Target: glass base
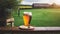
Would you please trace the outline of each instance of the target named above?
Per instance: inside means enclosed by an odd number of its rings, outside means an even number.
[[[32,30],[35,28],[32,26],[26,26],[22,25],[18,27],[21,29]]]

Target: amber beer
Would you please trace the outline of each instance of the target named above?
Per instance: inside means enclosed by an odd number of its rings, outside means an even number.
[[[25,27],[26,26],[29,26],[31,21],[32,15],[32,13],[30,12],[24,12],[23,18],[24,22]]]

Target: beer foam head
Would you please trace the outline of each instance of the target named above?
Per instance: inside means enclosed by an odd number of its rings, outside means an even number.
[[[32,16],[32,12],[28,12],[30,13],[28,14]]]
[[[32,12],[25,12],[23,13],[31,16],[32,16]]]

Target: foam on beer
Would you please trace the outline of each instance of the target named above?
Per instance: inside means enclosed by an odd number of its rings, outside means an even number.
[[[25,12],[23,13],[31,16],[32,16],[32,12]]]

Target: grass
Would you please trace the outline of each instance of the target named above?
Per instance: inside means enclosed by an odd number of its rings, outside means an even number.
[[[20,10],[20,17],[18,17],[17,12],[14,12],[13,17],[14,15],[15,21],[15,26],[18,26],[23,25],[24,21],[23,23],[23,12],[26,11],[28,12],[32,12],[32,16],[31,25],[36,26],[42,26],[40,27],[45,26],[60,26],[60,9],[27,9],[23,10]]]

